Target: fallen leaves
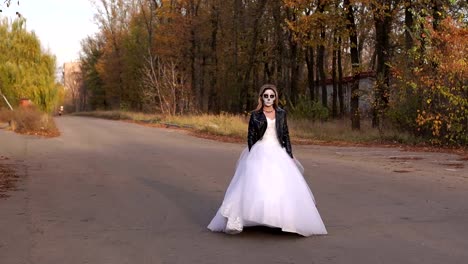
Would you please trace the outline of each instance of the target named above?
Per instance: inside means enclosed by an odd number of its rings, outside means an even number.
[[[11,167],[11,165],[7,164],[0,164],[0,198],[5,198],[10,196],[6,193],[12,190],[16,190],[16,182],[18,181],[19,177]],[[8,158],[3,156],[0,156],[0,160],[8,160]]]
[[[57,130],[49,131],[51,130],[38,130],[40,131],[35,131],[17,132],[17,133],[25,135],[30,135],[44,137],[51,138],[60,136],[60,132]]]

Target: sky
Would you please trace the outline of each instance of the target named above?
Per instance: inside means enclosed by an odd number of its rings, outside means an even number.
[[[39,38],[44,49],[48,50],[57,57],[57,66],[63,66],[63,63],[79,59],[79,52],[81,49],[80,41],[90,35],[92,35],[98,31],[97,25],[93,22],[94,8],[89,0],[20,0],[19,7],[16,0],[12,0],[12,5],[8,8],[3,4],[4,0],[0,0],[1,8],[3,11],[0,15],[2,17],[14,18],[17,11],[21,13],[26,19],[27,27],[28,31],[34,31]]]

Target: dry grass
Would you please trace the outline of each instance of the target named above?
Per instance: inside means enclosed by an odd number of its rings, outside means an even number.
[[[177,116],[167,117],[163,119],[166,122],[176,124],[182,126],[188,126],[194,128],[196,131],[203,132],[215,135],[227,136],[240,137],[247,137],[247,132],[248,120],[242,116],[238,115],[226,114],[215,115],[204,114],[200,115],[182,116]]]
[[[9,110],[10,109],[0,109],[0,122],[5,123],[11,122],[13,115],[14,112]]]
[[[121,117],[121,112],[117,111],[95,111],[91,112],[83,112],[75,113],[75,115],[93,117],[106,119],[117,120],[123,119]]]
[[[91,112],[78,112],[73,115],[92,117],[108,119],[113,120],[127,120],[147,122],[156,122],[161,120],[161,116],[156,114],[149,114],[134,112],[112,111],[95,111]]]
[[[292,140],[298,143],[321,143],[326,142],[359,143],[367,144],[368,143],[393,143],[414,144],[418,141],[411,135],[388,129],[382,134],[376,129],[372,128],[370,122],[362,120],[361,131],[352,131],[350,121],[346,120],[338,120],[326,122],[313,122],[309,120],[301,119],[289,119],[288,123]],[[97,111],[95,112],[84,112],[76,114],[78,115],[95,117],[118,120],[130,120],[140,122],[160,124],[168,126],[176,126],[190,129],[196,134],[200,135],[205,134],[214,136],[231,137],[241,139],[245,139],[247,135],[248,118],[241,115],[226,114],[214,115],[207,114],[179,116],[166,116],[155,114],[147,114],[131,112],[105,111]]]
[[[129,120],[148,123],[156,123],[165,125],[182,127],[191,129],[201,133],[208,133],[214,135],[241,137],[245,137],[247,128],[247,120],[243,117],[239,115],[226,114],[214,115],[205,114],[199,115],[173,116],[167,116],[155,114],[149,114],[133,112],[105,111],[95,111],[93,112],[83,112],[77,113],[74,115],[102,118],[116,120]]]
[[[59,135],[59,132],[52,117],[49,115],[42,112],[34,107],[29,107],[25,108],[19,108],[14,111],[6,110],[0,110],[0,121],[5,122],[10,122],[10,129],[18,133],[25,134],[45,136],[55,136]]]
[[[309,139],[321,141],[340,141],[358,143],[367,143],[371,142],[376,143],[400,143],[415,144],[418,140],[412,135],[391,129],[387,129],[381,133],[378,129],[372,127],[370,121],[364,120],[361,123],[361,130],[356,131],[351,129],[351,121],[347,120],[336,120],[325,122],[310,122],[312,121],[301,119],[303,120],[288,120],[291,137],[301,139]]]

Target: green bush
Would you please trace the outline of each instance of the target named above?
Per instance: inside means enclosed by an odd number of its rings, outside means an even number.
[[[312,101],[304,96],[300,96],[295,106],[291,106],[290,116],[296,119],[302,119],[326,121],[329,116],[329,112],[327,108],[322,106],[319,102]]]
[[[387,117],[393,127],[400,131],[405,131],[417,134],[417,125],[416,121],[417,115],[417,110],[420,109],[420,102],[422,99],[416,95],[410,96],[400,96],[398,100],[394,100],[386,114]],[[406,88],[402,90],[406,92]]]

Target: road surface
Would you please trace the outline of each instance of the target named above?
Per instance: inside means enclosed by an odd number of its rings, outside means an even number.
[[[266,228],[250,228],[236,236],[210,232],[206,227],[218,208],[234,171],[235,163],[245,145],[219,142],[193,137],[181,131],[153,128],[123,122],[77,117],[61,117],[56,119],[63,136],[47,139],[20,135],[0,129],[0,155],[10,157],[0,163],[12,165],[21,177],[17,191],[9,193],[11,197],[0,200],[0,264],[63,264],[94,263],[98,264],[189,263],[318,263],[400,263],[468,263],[468,162],[453,154],[404,152],[394,148],[327,147],[319,146],[292,146],[295,155],[305,167],[305,177],[313,191],[329,235],[307,238]]]

